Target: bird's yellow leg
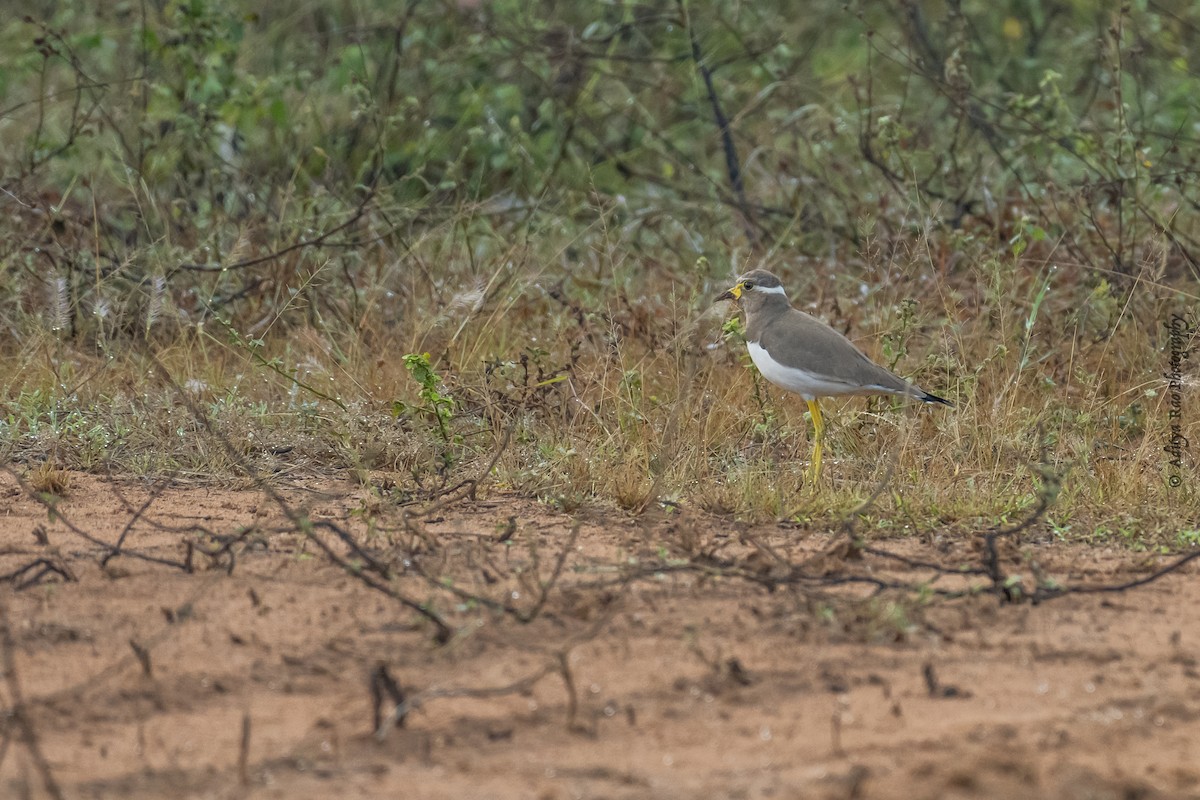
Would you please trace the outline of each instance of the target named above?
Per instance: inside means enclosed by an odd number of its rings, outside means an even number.
[[[814,448],[808,472],[809,477],[814,484],[819,479],[822,460],[822,448],[825,432],[825,427],[820,407],[817,399],[807,400],[808,406],[814,427]]]

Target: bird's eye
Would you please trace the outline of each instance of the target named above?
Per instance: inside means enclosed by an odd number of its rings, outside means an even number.
[[[750,290],[754,288],[754,282],[747,280],[743,282],[743,288],[746,290]]]

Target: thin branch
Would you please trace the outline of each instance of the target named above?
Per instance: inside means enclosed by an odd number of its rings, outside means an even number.
[[[1033,602],[1040,602],[1074,594],[1118,593],[1147,585],[1178,571],[1184,566],[1200,557],[1200,549],[1180,557],[1170,564],[1146,576],[1119,584],[1099,585],[1081,585],[1062,587],[1039,587],[1033,594]]]
[[[299,250],[325,244],[330,237],[351,227],[366,215],[368,206],[375,196],[375,190],[370,190],[350,218],[312,238],[299,241],[271,253],[226,265],[182,264],[178,265],[177,270],[201,272],[223,272],[243,269],[276,260],[289,253]]]
[[[120,550],[87,532],[75,524],[58,509],[57,504],[28,484],[8,463],[3,468],[15,480],[26,496],[44,507],[52,517],[62,522],[71,532],[92,544],[104,549],[109,557],[119,554],[149,562],[180,569],[186,572],[190,571],[186,563],[158,557],[132,550]]]
[[[314,522],[308,516],[293,509],[278,491],[258,475],[257,470],[238,453],[229,440],[213,424],[206,411],[194,402],[190,395],[181,387],[170,372],[154,354],[146,350],[145,355],[163,376],[192,415],[214,438],[232,461],[242,467],[260,490],[280,509],[296,530],[319,547],[329,560],[339,566],[371,588],[384,594],[430,621],[436,628],[435,640],[442,644],[449,641],[453,631],[441,616],[421,603],[406,596],[386,584],[374,579],[363,570],[339,557],[315,532],[318,526],[332,531],[344,542],[353,543],[353,537],[333,522],[325,521]],[[371,559],[371,563],[377,566],[385,580],[391,579],[388,572]],[[370,558],[355,542],[354,551],[359,557]]]
[[[28,708],[24,700],[15,661],[15,645],[10,625],[7,603],[0,597],[0,647],[2,654],[5,683],[8,689],[10,705],[7,716],[15,722],[46,792],[56,800],[61,800],[64,796],[54,776],[39,743],[36,732],[28,715]]]
[[[380,721],[375,731],[376,738],[381,741],[386,738],[388,731],[399,724],[411,712],[433,699],[462,697],[473,698],[488,698],[527,693],[548,674],[559,672],[557,659],[555,663],[547,664],[535,672],[511,683],[499,686],[489,687],[434,689],[415,694],[402,702],[397,703],[390,714],[380,716]]]
[[[747,199],[740,165],[728,118],[722,108],[715,87],[711,70],[704,60],[699,42],[692,24],[685,0],[677,0],[684,27],[689,37],[692,59],[703,80],[708,98],[721,138],[727,172],[734,192],[744,231],[752,247],[757,248],[760,242]]]
[[[168,485],[168,481],[160,481],[151,491],[149,495],[142,505],[136,509],[124,527],[112,549],[100,562],[103,568],[113,557],[120,555],[126,537],[135,525],[161,495]]]

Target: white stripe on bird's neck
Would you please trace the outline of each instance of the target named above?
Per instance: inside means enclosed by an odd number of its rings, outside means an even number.
[[[756,291],[769,294],[775,294],[784,295],[785,291],[782,285],[771,287],[756,286],[752,291]]]

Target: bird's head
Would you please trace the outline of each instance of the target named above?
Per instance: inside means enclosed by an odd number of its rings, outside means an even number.
[[[758,269],[746,273],[739,277],[734,285],[719,296],[716,301],[735,300],[748,312],[753,312],[769,302],[788,302],[780,279],[766,270]]]

